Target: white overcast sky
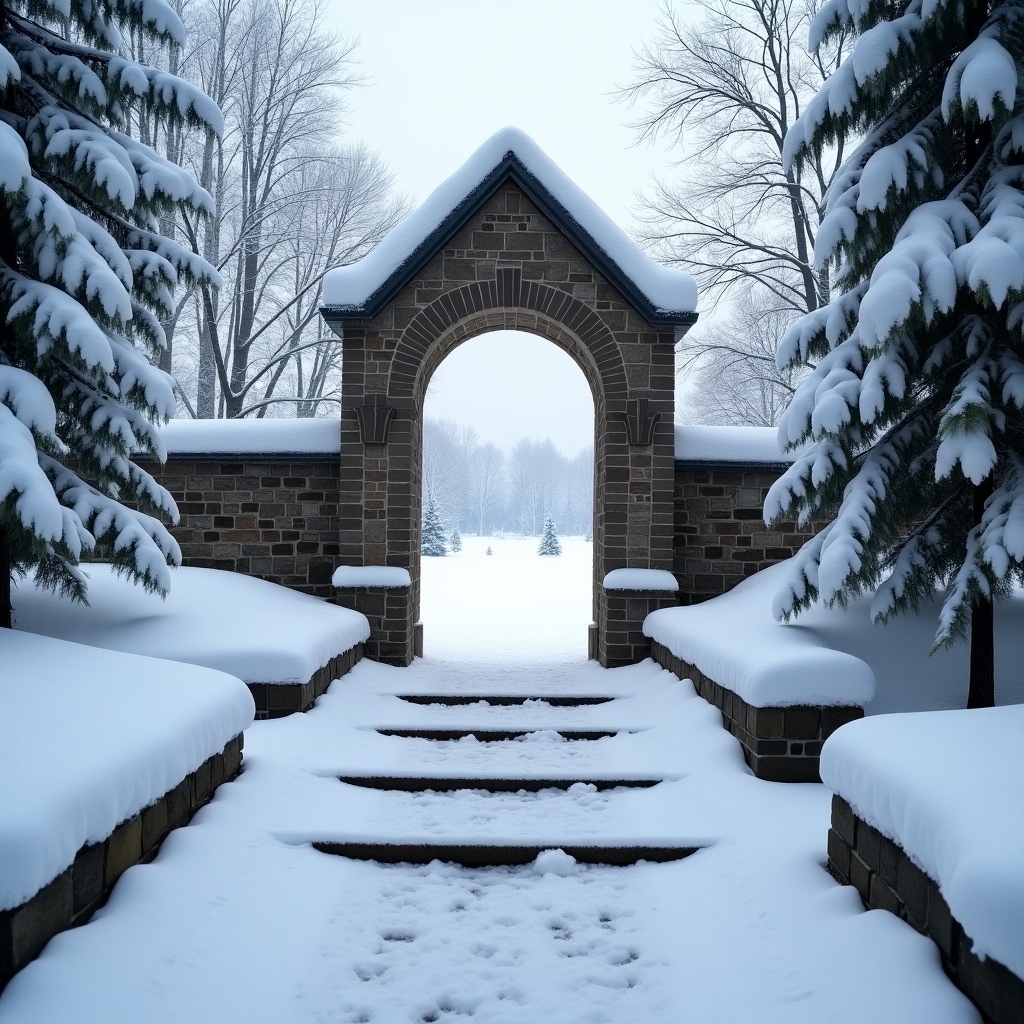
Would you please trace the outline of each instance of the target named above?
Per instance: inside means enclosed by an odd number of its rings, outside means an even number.
[[[627,232],[632,224],[637,192],[670,170],[671,154],[650,145],[633,146],[629,107],[613,98],[616,87],[630,83],[633,52],[654,36],[659,9],[658,0],[328,0],[329,26],[336,33],[359,40],[358,56],[369,83],[351,95],[346,138],[368,141],[395,172],[397,188],[419,204],[495,131],[510,124],[523,130]],[[519,437],[551,438],[569,456],[593,441],[593,405],[589,388],[574,362],[552,344],[528,335],[499,331],[465,343],[436,371],[426,413],[474,426],[483,438],[509,448]]]

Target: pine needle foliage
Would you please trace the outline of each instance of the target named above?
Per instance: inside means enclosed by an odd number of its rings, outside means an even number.
[[[149,51],[184,45],[184,28],[170,5],[160,0],[0,0],[0,545],[7,548],[15,575],[35,569],[40,583],[84,601],[88,588],[77,565],[102,542],[118,570],[153,592],[166,593],[170,583],[168,565],[180,562],[179,548],[160,520],[177,520],[172,496],[133,461],[137,452],[162,461],[166,455],[157,425],[174,413],[173,381],[149,362],[166,344],[160,319],[172,313],[172,291],[183,281],[218,282],[216,270],[160,232],[160,222],[186,212],[194,218],[212,213],[212,200],[190,175],[130,135],[139,118],[220,132],[222,116],[214,103],[190,83],[125,57],[127,38],[144,41]]]
[[[562,553],[560,544],[555,524],[550,513],[546,515],[542,536],[538,549],[538,555],[548,556],[546,555],[556,556]]]
[[[447,555],[448,551],[444,524],[437,504],[434,498],[429,496],[423,522],[421,551],[423,555],[439,557]]]
[[[800,319],[781,340],[779,366],[810,366],[780,423],[780,442],[799,453],[793,465],[768,492],[765,521],[830,519],[828,526],[803,548],[775,602],[776,617],[787,619],[819,600],[844,606],[854,595],[874,589],[872,616],[879,622],[945,592],[934,646],[948,646],[969,638],[973,608],[1004,596],[1024,575],[1024,128],[1020,74],[1024,50],[1024,0],[988,3],[930,0],[827,0],[810,27],[812,48],[843,32],[856,38],[850,53],[787,134],[785,159],[796,166],[830,145],[852,140],[856,145],[826,196],[826,212],[815,243],[816,264],[830,271],[836,287],[830,303]]]

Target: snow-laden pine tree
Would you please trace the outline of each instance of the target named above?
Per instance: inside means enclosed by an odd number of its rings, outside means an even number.
[[[216,270],[159,232],[159,221],[186,212],[193,218],[212,212],[212,202],[193,177],[129,135],[132,121],[191,123],[219,132],[222,118],[214,103],[189,83],[121,56],[129,33],[152,48],[183,45],[184,29],[170,6],[161,0],[1,0],[0,5],[0,550],[0,606],[9,596],[10,574],[35,569],[40,583],[77,598],[86,596],[86,583],[76,564],[102,542],[119,569],[151,591],[167,592],[168,566],[181,560],[177,545],[158,518],[176,519],[174,499],[132,460],[136,451],[162,460],[166,454],[156,424],[174,413],[173,381],[148,361],[165,343],[160,318],[172,312],[172,291],[182,278],[216,280]]]
[[[423,555],[432,556],[447,556],[447,545],[443,520],[436,502],[431,495],[428,499],[423,521],[422,540],[421,550]]]
[[[454,553],[459,553],[462,548],[462,536],[457,523],[452,527],[452,529],[449,541],[450,550]]]
[[[546,515],[542,536],[538,549],[538,555],[554,555],[556,556],[561,554],[561,548],[555,524],[550,513]]]
[[[827,212],[816,241],[816,263],[832,267],[836,293],[830,304],[805,316],[782,338],[780,365],[807,362],[812,368],[780,422],[781,443],[801,450],[792,467],[771,489],[765,507],[765,520],[828,518],[831,523],[803,548],[775,602],[776,617],[787,618],[819,599],[830,604],[874,588],[873,616],[878,622],[944,591],[936,647],[971,638],[971,706],[993,703],[992,604],[1024,575],[1024,133],[1018,66],[1024,56],[1023,0],[827,0],[811,26],[812,48],[843,31],[857,37],[849,55],[787,134],[786,160],[800,162],[811,153],[852,138],[859,140],[826,197]]]

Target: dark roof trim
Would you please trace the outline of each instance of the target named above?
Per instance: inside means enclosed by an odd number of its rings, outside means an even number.
[[[715,460],[696,460],[675,458],[674,463],[676,470],[749,472],[756,471],[772,472],[780,474],[791,468],[792,463],[784,462],[725,461]]]
[[[591,264],[621,292],[650,324],[690,327],[698,320],[698,313],[691,311],[670,311],[657,309],[584,228],[510,150],[500,164],[479,183],[361,306],[322,306],[319,311],[329,325],[341,324],[347,321],[372,319],[470,219],[505,181],[511,179],[538,208],[583,254]]]

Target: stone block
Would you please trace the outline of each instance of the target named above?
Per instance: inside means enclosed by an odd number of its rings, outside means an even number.
[[[104,885],[105,843],[84,845],[78,852],[72,866],[73,903],[72,908],[72,920],[75,921],[84,915],[90,914],[100,902],[104,894]]]
[[[869,903],[871,870],[857,854],[853,849],[850,860],[850,884],[857,889],[865,903]]]
[[[827,852],[829,862],[832,866],[832,872],[834,876],[844,881],[849,880],[850,866],[850,848],[839,834],[833,829],[829,829],[827,840]]]
[[[142,855],[146,856],[157,847],[169,830],[167,801],[165,797],[161,797],[155,803],[144,809],[141,816],[142,820]]]
[[[926,926],[928,915],[929,893],[934,884],[923,871],[912,862],[905,852],[901,851],[901,855],[898,859],[896,884],[895,888],[906,908],[907,915],[920,930]],[[858,822],[858,837],[861,827]]]
[[[856,824],[857,820],[851,807],[846,801],[837,795],[833,795],[832,801],[831,820],[832,827],[851,849],[855,844]]]
[[[40,890],[31,900],[19,907],[0,913],[0,990],[4,987],[15,972],[37,956],[52,936],[69,927],[71,923],[73,898],[72,869],[68,868]]]
[[[119,825],[105,842],[106,850],[104,873],[104,885],[108,890],[128,868],[139,862],[142,856],[142,822],[141,815],[137,815]]]
[[[967,937],[961,945],[961,957],[956,969],[956,982],[987,1019],[994,1024],[1019,1024],[1024,1018],[1024,981],[1015,975],[999,962],[991,958],[981,959],[969,951],[970,941]]]
[[[897,916],[900,915],[901,904],[895,893],[887,886],[877,874],[872,874],[870,881],[868,904],[874,909],[885,910]]]

